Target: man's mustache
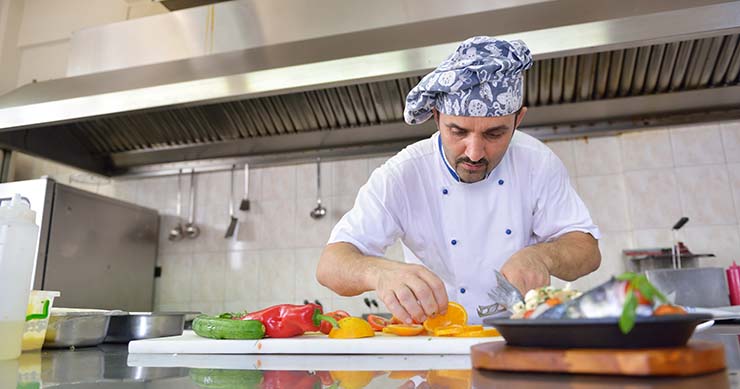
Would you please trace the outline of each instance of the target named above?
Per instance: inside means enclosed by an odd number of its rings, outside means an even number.
[[[471,165],[487,165],[488,161],[484,158],[474,162],[468,158],[467,157],[463,157],[456,160],[456,164],[463,163],[467,163]]]

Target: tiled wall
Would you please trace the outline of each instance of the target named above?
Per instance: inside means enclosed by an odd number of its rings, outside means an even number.
[[[362,296],[351,298],[340,297],[316,283],[315,272],[318,258],[333,225],[352,206],[357,190],[387,157],[329,162],[322,164],[322,199],[329,212],[323,220],[315,221],[308,214],[316,204],[316,164],[253,169],[249,174],[251,209],[247,212],[236,211],[240,221],[237,240],[223,239],[228,220],[229,171],[196,175],[196,220],[203,234],[196,240],[172,243],[167,240],[167,232],[175,223],[177,177],[114,181],[83,184],[84,175],[59,165],[21,157],[16,165],[22,179],[48,173],[62,182],[158,209],[163,214],[158,262],[164,273],[156,282],[156,303],[159,310],[178,310],[191,309],[209,312],[260,308],[271,304],[319,299],[327,308],[348,310],[356,314],[368,312]],[[657,129],[616,136],[553,142],[547,144],[560,156],[570,173],[572,183],[588,206],[603,235],[600,244],[603,260],[600,270],[575,282],[576,287],[586,289],[625,269],[621,252],[624,248],[669,246],[672,241],[671,226],[683,215],[692,219],[677,235],[693,252],[714,252],[718,257],[701,261],[702,265],[725,267],[740,257],[740,121]],[[243,171],[236,171],[235,200],[240,200],[244,176]],[[391,258],[402,259],[401,246],[395,245],[386,253]],[[183,176],[183,189],[189,184],[189,176]],[[188,194],[186,189],[182,197],[187,205]]]
[[[603,235],[600,245],[603,261],[599,271],[580,280],[576,284],[580,289],[590,287],[625,269],[621,254],[622,248],[670,247],[673,241],[671,228],[680,217],[686,216],[691,219],[677,234],[677,238],[685,243],[695,253],[715,253],[717,258],[701,259],[701,265],[727,267],[734,260],[740,260],[740,121],[734,121],[664,128],[609,137],[547,143],[565,162],[574,185],[590,210]]]

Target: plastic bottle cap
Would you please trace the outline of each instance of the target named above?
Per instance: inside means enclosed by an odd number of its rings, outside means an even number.
[[[35,224],[35,220],[36,216],[35,211],[31,210],[30,205],[27,200],[24,200],[20,194],[15,193],[11,201],[3,203],[0,207],[0,218],[9,219],[21,220]]]

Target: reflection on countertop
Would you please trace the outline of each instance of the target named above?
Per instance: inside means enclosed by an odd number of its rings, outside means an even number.
[[[648,378],[547,374],[504,373],[471,370],[469,355],[220,355],[128,354],[126,345],[107,345],[69,350],[52,350],[25,354],[17,361],[0,361],[0,388],[161,388],[325,388],[333,385],[338,388],[543,388],[740,388],[740,325],[717,325],[693,338],[721,342],[725,347],[728,370],[703,376],[680,378]]]

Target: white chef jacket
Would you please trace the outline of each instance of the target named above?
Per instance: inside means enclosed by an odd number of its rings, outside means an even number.
[[[525,133],[516,131],[502,160],[485,179],[475,183],[462,183],[445,158],[439,132],[407,147],[373,172],[369,180],[360,190],[353,207],[337,224],[330,235],[329,243],[349,242],[366,256],[382,256],[390,245],[401,239],[406,262],[424,265],[444,281],[449,299],[463,305],[469,313],[469,322],[481,322],[475,313],[477,306],[492,303],[486,293],[496,285],[493,270],[499,270],[514,253],[527,246],[552,240],[568,232],[583,231],[599,239],[599,232],[586,207],[571,185],[564,165],[546,145]]]

